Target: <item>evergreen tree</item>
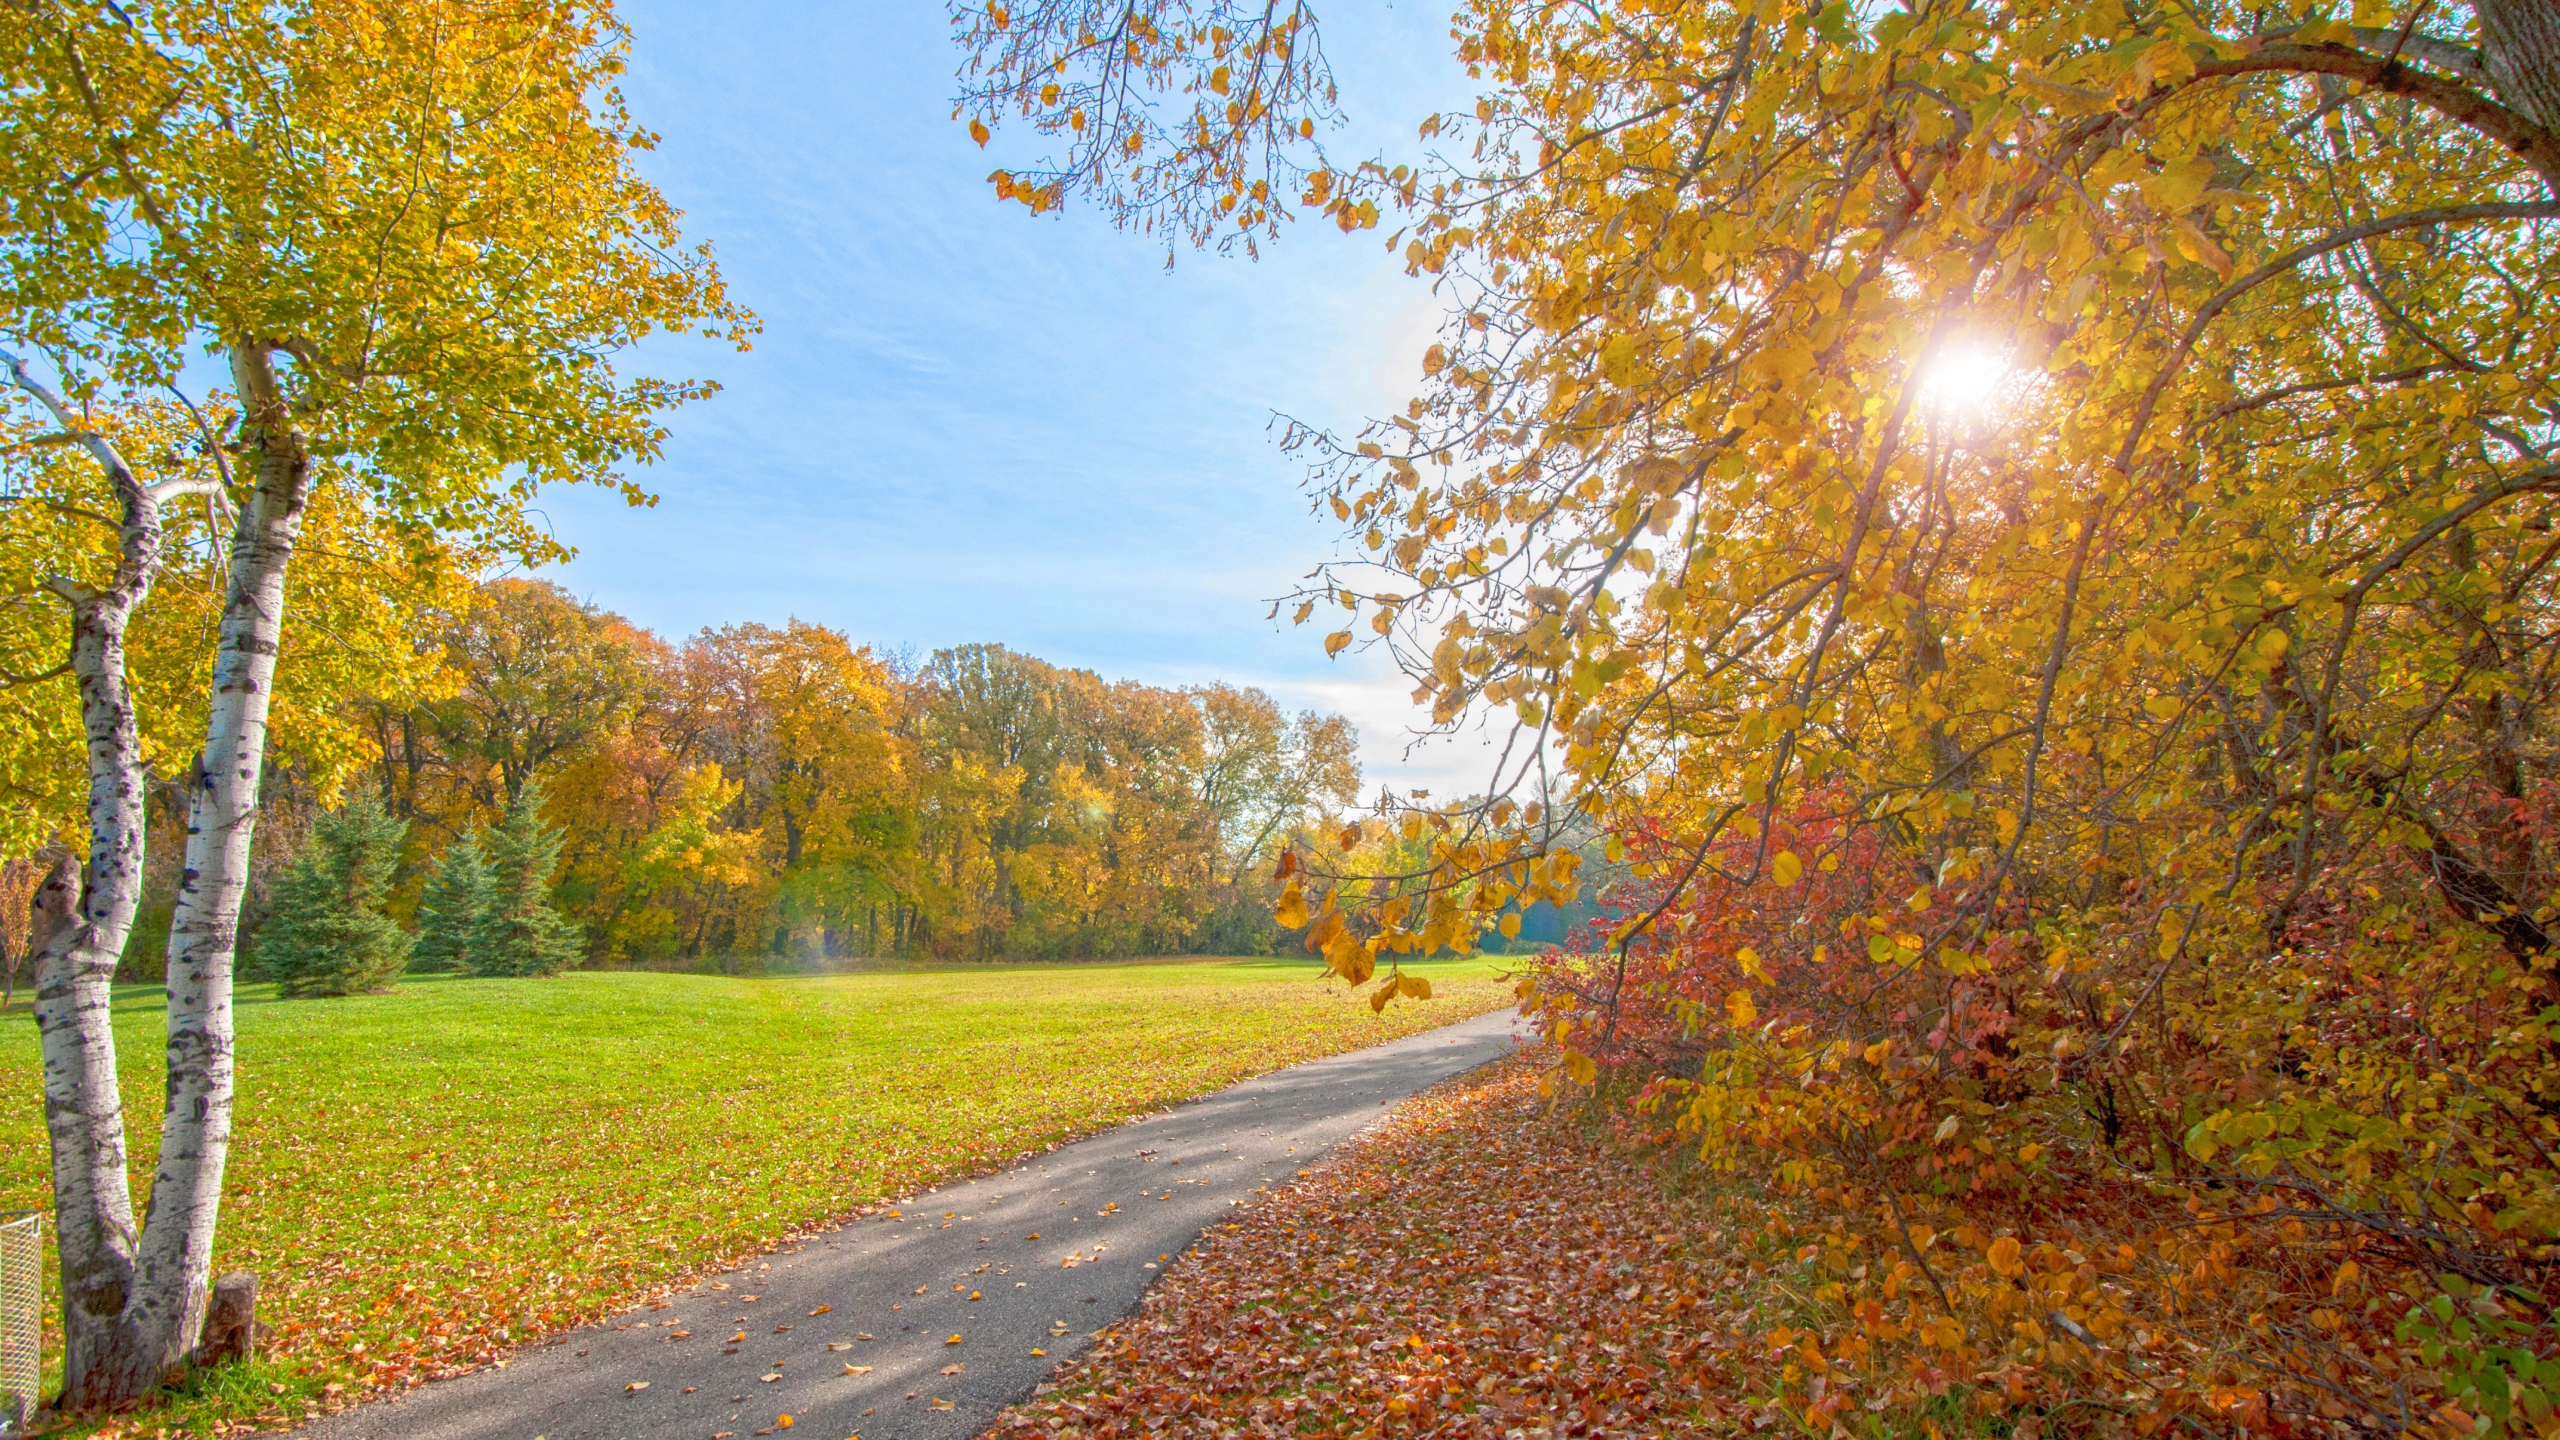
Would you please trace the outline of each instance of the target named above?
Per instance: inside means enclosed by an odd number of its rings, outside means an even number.
[[[408,826],[389,815],[376,797],[366,793],[317,821],[308,844],[281,878],[274,893],[273,910],[257,936],[257,958],[261,974],[279,981],[286,996],[355,994],[387,989],[405,966],[412,939],[379,908],[390,887]]]
[[[562,833],[544,824],[540,816],[542,796],[538,785],[527,785],[502,821],[487,833],[484,845],[491,894],[489,903],[472,932],[465,962],[472,974],[487,976],[549,976],[579,960],[584,946],[580,927],[554,907],[550,887],[563,841]]]
[[[490,907],[494,891],[477,832],[467,832],[440,855],[421,895],[419,937],[412,953],[411,968],[423,971],[470,970],[471,938]]]

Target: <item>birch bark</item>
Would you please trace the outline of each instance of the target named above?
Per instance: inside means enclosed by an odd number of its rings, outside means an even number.
[[[242,438],[255,475],[234,535],[213,680],[206,746],[187,778],[189,811],[182,868],[167,952],[167,1109],[136,1273],[156,1298],[144,1319],[146,1350],[164,1368],[178,1365],[195,1346],[209,1304],[212,1252],[231,1128],[234,1071],[233,974],[239,912],[246,891],[276,662],[282,635],[288,570],[309,498],[310,453],[280,393],[270,346],[246,340],[233,345],[230,358],[243,418]]]
[[[137,719],[125,676],[124,637],[159,570],[162,544],[161,495],[141,484],[112,443],[94,433],[14,357],[2,357],[14,385],[36,398],[95,460],[119,502],[119,556],[113,576],[102,588],[57,575],[47,584],[73,611],[70,664],[79,689],[85,735],[90,843],[83,862],[56,868],[38,898],[35,1017],[40,1036],[58,1238],[64,1277],[67,1398],[123,1389],[121,1347],[112,1329],[93,1321],[122,1315],[134,1304],[136,1251],[114,1038],[110,1022],[111,983],[141,896],[146,832],[145,779]]]
[[[279,390],[271,345],[241,341],[230,352],[253,474],[232,542],[205,748],[187,775],[188,829],[168,953],[167,1083],[161,1144],[146,1217],[135,1227],[109,1005],[111,981],[142,891],[145,772],[122,656],[126,630],[160,566],[162,503],[205,486],[141,484],[108,442],[83,430],[75,414],[10,360],[10,374],[92,452],[123,505],[120,560],[113,582],[97,589],[59,578],[52,587],[74,610],[71,666],[79,682],[89,746],[91,851],[77,873],[57,872],[43,893],[36,1012],[42,1038],[59,1244],[64,1270],[65,1410],[127,1409],[184,1367],[203,1327],[233,1100],[232,972],[239,912],[245,892],[289,564],[309,497],[310,452]]]

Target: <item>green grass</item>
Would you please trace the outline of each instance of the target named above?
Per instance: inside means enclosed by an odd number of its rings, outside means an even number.
[[[327,1387],[396,1385],[487,1359],[504,1345],[600,1317],[669,1282],[849,1212],[996,1165],[1268,1069],[1456,1021],[1508,999],[1494,959],[1408,965],[1433,979],[1438,999],[1394,1005],[1382,1016],[1301,961],[1219,961],[946,970],[780,978],[584,972],[542,982],[413,977],[388,996],[280,1002],[268,987],[244,987],[238,1005],[240,1092],[216,1269],[259,1272],[261,1316],[277,1329],[256,1385],[203,1380],[139,1427],[210,1430],[217,1421],[278,1413]],[[49,1207],[36,1032],[24,1008],[0,1020],[0,1209]],[[137,1190],[147,1183],[157,1139],[162,1013],[156,987],[118,992],[116,1022]]]

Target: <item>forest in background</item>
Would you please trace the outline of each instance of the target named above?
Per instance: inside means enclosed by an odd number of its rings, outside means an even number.
[[[862,956],[963,960],[1109,957],[1156,953],[1264,953],[1273,948],[1268,853],[1304,825],[1359,799],[1356,733],[1341,717],[1285,710],[1262,690],[1219,683],[1178,689],[1105,679],[994,645],[957,646],[920,659],[880,655],[819,624],[725,625],[674,643],[545,582],[503,578],[478,587],[442,622],[438,683],[419,701],[366,698],[356,708],[373,759],[348,783],[374,788],[410,832],[396,915],[413,906],[425,858],[500,816],[529,787],[540,786],[544,818],[565,834],[555,900],[583,929],[590,964],[804,964]],[[319,797],[285,786],[270,803],[307,812]]]
[[[1175,689],[1106,679],[990,644],[886,657],[814,623],[727,625],[674,642],[543,581],[511,578],[446,588],[444,605],[413,612],[427,639],[386,692],[348,695],[328,719],[335,745],[297,749],[266,778],[258,874],[243,920],[250,939],[270,913],[272,890],[322,812],[367,791],[408,828],[387,913],[411,926],[432,862],[458,840],[492,825],[529,789],[562,842],[553,900],[581,932],[586,964],[759,970],[864,958],[971,960],[1270,953],[1279,941],[1269,869],[1277,848],[1360,798],[1356,731],[1340,716],[1286,710],[1262,690],[1219,683]],[[158,785],[143,920],[119,970],[127,981],[158,977],[183,819]],[[36,867],[23,857],[11,865],[16,918]]]

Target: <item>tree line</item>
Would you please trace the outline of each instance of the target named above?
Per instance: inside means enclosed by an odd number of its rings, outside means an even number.
[[[867,958],[962,960],[1090,958],[1156,953],[1266,954],[1277,944],[1271,857],[1360,798],[1356,732],[1340,716],[1288,711],[1260,689],[1217,683],[1176,689],[1107,680],[990,644],[887,657],[814,623],[724,625],[674,643],[544,581],[504,578],[456,591],[458,603],[416,617],[429,637],[405,694],[354,696],[337,722],[358,742],[335,770],[301,756],[271,771],[259,821],[270,837],[243,913],[250,974],[308,994],[380,988],[406,969],[530,975],[590,964],[764,970]],[[558,935],[506,945],[473,942],[495,887],[520,925],[557,925]],[[169,905],[178,877],[165,859],[147,875],[142,911]],[[156,975],[165,957],[137,941],[119,967],[127,979]],[[163,829],[182,818],[165,802],[154,813]]]
[[[425,700],[360,702],[374,757],[355,780],[410,829],[405,903],[424,875],[416,859],[471,839],[533,794],[561,838],[556,901],[581,931],[584,963],[806,963],[857,957],[1029,959],[1186,952],[1263,953],[1273,946],[1268,858],[1307,826],[1359,799],[1356,733],[1341,717],[1286,710],[1261,690],[1218,683],[1177,689],[1108,680],[994,645],[958,646],[918,659],[879,655],[818,624],[728,625],[674,643],[539,581],[508,579],[482,585],[440,623],[444,668]]]

